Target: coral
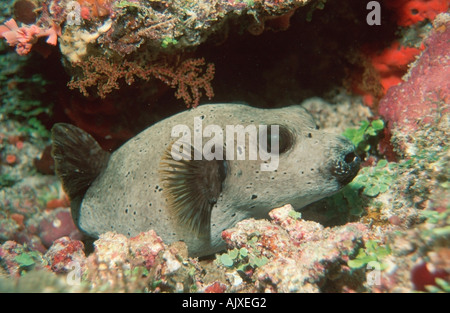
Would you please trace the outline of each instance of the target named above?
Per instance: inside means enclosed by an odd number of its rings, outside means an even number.
[[[450,61],[447,55],[448,48],[448,43],[450,39],[450,22],[443,22],[443,24],[438,24],[426,40],[425,43],[426,48],[420,57],[411,67],[405,79],[400,85],[390,88],[385,96],[379,104],[379,112],[387,122],[387,126],[391,131],[395,126],[401,133],[410,133],[415,131],[419,127],[417,121],[421,120],[421,127],[436,120],[438,116],[448,111],[450,83],[448,75],[450,71]],[[408,142],[398,142],[398,147],[404,152]],[[442,25],[445,27],[439,28]]]
[[[71,89],[78,88],[85,96],[89,95],[87,88],[97,85],[97,92],[100,97],[103,98],[114,89],[119,89],[119,80],[123,78],[126,84],[131,85],[137,78],[147,80],[153,77],[162,81],[173,88],[177,88],[175,95],[178,99],[182,98],[188,107],[196,107],[199,103],[202,93],[199,89],[204,89],[209,100],[213,97],[213,91],[210,82],[213,78],[214,74],[214,64],[208,64],[203,74],[201,69],[205,64],[205,59],[190,59],[183,62],[174,69],[166,65],[152,65],[148,67],[143,67],[135,63],[126,61],[120,65],[115,64],[104,58],[100,57],[90,57],[88,62],[82,62],[77,65],[82,68],[83,72],[82,78],[75,80],[73,79],[68,85]]]
[[[377,108],[379,101],[391,87],[395,86],[402,82],[402,76],[408,71],[408,65],[416,59],[425,48],[422,42],[426,34],[429,30],[429,22],[434,20],[439,13],[448,11],[449,5],[448,1],[444,0],[403,0],[399,1],[391,0],[384,0],[386,9],[392,12],[396,23],[399,27],[397,34],[397,38],[387,46],[381,43],[373,43],[363,46],[360,51],[363,54],[356,57],[363,68],[362,74],[352,73],[353,78],[352,87],[354,91],[363,95],[366,104],[375,109]]]
[[[195,262],[187,258],[187,249],[184,243],[176,243],[170,246],[165,245],[154,231],[148,231],[129,239],[122,235],[111,233],[104,234],[94,243],[95,251],[87,258],[84,269],[86,273],[86,279],[89,283],[89,290],[110,290],[141,291],[145,288],[155,291],[189,291],[191,284],[194,289],[193,275],[196,271]]]
[[[289,26],[289,19],[297,8],[306,4],[311,0],[296,0],[268,2],[252,1],[231,1],[221,0],[192,2],[183,0],[165,1],[80,0],[75,1],[76,5],[68,0],[56,0],[41,2],[29,0],[16,1],[16,19],[30,25],[19,27],[14,20],[8,21],[0,30],[0,36],[5,37],[10,45],[16,46],[19,54],[27,54],[36,43],[38,38],[48,36],[47,43],[56,45],[58,37],[65,65],[69,72],[74,73],[74,62],[89,62],[89,57],[100,58],[106,56],[117,63],[140,61],[140,64],[155,64],[164,59],[185,54],[186,50],[197,47],[217,33],[226,37],[229,29],[227,25],[237,19],[242,20],[243,28],[255,22],[276,30],[286,30]],[[195,105],[198,94],[189,95],[182,90],[177,96],[183,99],[191,105]]]
[[[250,268],[240,267],[242,261],[227,265],[229,274],[235,271],[244,271],[246,279],[254,283],[258,291],[293,292],[309,292],[329,288],[333,285],[337,287],[346,279],[350,273],[349,269],[344,265],[362,244],[362,234],[366,231],[366,226],[359,224],[350,224],[332,229],[324,229],[321,225],[314,222],[301,220],[296,214],[291,214],[292,206],[287,205],[269,212],[273,222],[251,219],[240,222],[233,228],[223,232],[223,237],[229,248],[236,249],[227,253],[231,260],[235,253],[235,260],[242,260],[246,262],[246,258],[252,255],[257,257],[261,260],[267,259],[267,261],[259,262]],[[354,282],[347,282],[346,284],[354,288],[358,285]],[[222,263],[228,259],[220,256],[218,260]],[[235,291],[240,289],[234,286]]]
[[[88,52],[88,46],[96,41],[100,36],[108,31],[111,27],[111,21],[105,21],[102,26],[95,29],[95,31],[90,32],[86,30],[81,29],[77,26],[64,28],[64,29],[60,38],[60,45],[59,45],[61,52],[65,55],[67,59],[70,64],[75,64],[82,61],[87,56]]]
[[[80,4],[81,12],[85,12],[83,17],[84,19],[88,19],[108,16],[111,12],[110,3],[114,1],[111,0],[78,0],[76,1]]]
[[[446,0],[385,0],[384,2],[387,8],[395,12],[395,17],[396,21],[399,26],[409,26],[417,23],[426,19],[433,20],[439,13],[448,11],[449,7],[449,2]]]
[[[16,52],[20,55],[24,55],[29,53],[34,43],[41,37],[48,37],[46,42],[51,45],[56,45],[58,36],[62,34],[59,25],[55,24],[49,29],[42,29],[36,25],[26,26],[19,27],[14,19],[9,19],[4,25],[0,25],[0,37],[5,38],[8,44],[13,47],[16,46]]]
[[[13,241],[7,241],[2,245],[0,247],[0,266],[4,268],[7,272],[7,273],[13,277],[17,277],[27,271],[34,269],[43,268],[44,263],[42,257],[40,253],[36,251],[30,250],[25,246],[19,244]]]
[[[61,237],[53,243],[49,250],[45,253],[43,257],[47,262],[49,267],[53,272],[58,273],[66,273],[73,270],[73,266],[76,265],[77,267],[82,268],[86,260],[86,257],[84,251],[84,245],[81,241],[73,240],[68,237]]]
[[[156,259],[160,251],[167,248],[161,239],[153,230],[148,232],[139,234],[139,235],[130,239],[130,250],[132,257],[141,262],[148,270],[155,265]]]
[[[423,45],[417,48],[411,47],[401,46],[399,41],[394,41],[387,47],[381,50],[372,44],[361,48],[362,54],[354,57],[363,67],[362,74],[355,71],[352,75],[352,90],[364,96],[364,102],[371,108],[376,109],[380,100],[390,88],[399,84],[402,80],[402,76],[407,72],[409,64],[414,61],[423,49]]]
[[[221,293],[225,292],[227,286],[219,282],[215,282],[205,288],[205,293]]]
[[[380,77],[380,82],[385,94],[389,88],[398,84],[401,82],[401,78],[408,68],[408,64],[415,60],[415,57],[420,54],[421,50],[423,50],[423,45],[421,48],[409,47],[404,47],[400,46],[399,42],[393,42],[391,45],[379,53],[367,53],[375,70]]]

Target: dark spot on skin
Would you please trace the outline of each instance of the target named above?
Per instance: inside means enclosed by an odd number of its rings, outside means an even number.
[[[252,195],[251,198],[252,200],[257,198],[257,195]]]

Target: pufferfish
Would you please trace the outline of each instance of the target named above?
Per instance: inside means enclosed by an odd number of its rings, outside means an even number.
[[[178,241],[184,241],[188,247],[189,255],[195,257],[210,255],[226,248],[220,233],[242,220],[249,218],[266,218],[271,209],[290,203],[297,210],[311,203],[337,192],[355,177],[360,167],[360,161],[351,142],[344,137],[319,130],[310,114],[299,105],[275,109],[261,109],[245,105],[224,103],[205,105],[174,115],[151,126],[132,138],[113,153],[105,152],[90,135],[73,125],[62,123],[55,124],[52,130],[53,150],[56,171],[71,202],[72,216],[77,227],[88,236],[95,238],[104,232],[112,231],[132,237],[152,228],[168,244]],[[231,125],[242,125],[247,131],[250,124],[268,131],[258,133],[259,139],[267,140],[266,150],[268,154],[255,154],[251,158],[250,132],[239,139],[238,132],[230,138],[225,130]],[[276,157],[277,163],[270,170],[270,160],[267,156]],[[205,149],[213,154],[214,158],[203,156]],[[202,138],[203,149],[194,139]],[[200,120],[202,128],[195,126]]]

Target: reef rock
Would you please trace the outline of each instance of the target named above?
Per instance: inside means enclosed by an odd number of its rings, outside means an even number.
[[[240,254],[240,264],[248,262],[250,266],[236,268],[255,281],[256,290],[263,292],[311,292],[340,290],[344,288],[357,289],[359,283],[356,274],[351,272],[347,264],[349,257],[353,256],[363,244],[363,237],[368,229],[365,225],[358,223],[350,223],[340,227],[326,228],[315,222],[302,220],[298,213],[294,211],[292,205],[287,205],[273,210],[269,214],[273,221],[248,219],[239,223],[233,228],[223,232],[223,238],[227,242],[229,249],[246,249],[245,257]]]

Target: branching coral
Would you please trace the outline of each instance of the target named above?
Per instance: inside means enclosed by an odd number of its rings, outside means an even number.
[[[212,87],[210,83],[214,76],[214,64],[207,64],[202,75],[202,68],[205,64],[205,59],[189,59],[180,64],[176,69],[172,68],[167,65],[162,65],[158,64],[147,67],[132,62],[126,61],[121,65],[114,64],[103,57],[91,57],[87,61],[78,63],[77,64],[83,71],[83,77],[77,80],[72,79],[68,86],[72,89],[78,88],[85,96],[89,95],[87,88],[97,86],[97,92],[100,97],[104,98],[114,89],[119,89],[119,80],[123,78],[128,85],[134,84],[136,78],[142,79],[147,81],[153,77],[162,81],[173,88],[178,88],[175,95],[178,99],[183,99],[187,106],[197,107],[202,93],[199,89],[204,89],[207,97],[211,99],[214,95]]]

